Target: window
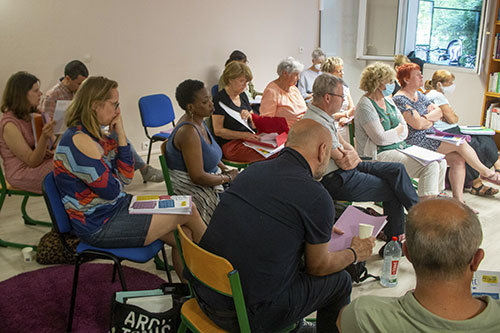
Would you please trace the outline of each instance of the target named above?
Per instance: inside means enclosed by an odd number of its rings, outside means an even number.
[[[357,58],[362,59],[369,59],[392,60],[393,55],[399,53],[407,54],[414,50],[416,56],[429,63],[445,66],[453,66],[478,70],[482,53],[485,46],[483,40],[485,23],[486,0],[360,0],[358,30]],[[381,35],[386,39],[382,42],[378,39]],[[373,31],[377,32],[378,37],[374,37]]]

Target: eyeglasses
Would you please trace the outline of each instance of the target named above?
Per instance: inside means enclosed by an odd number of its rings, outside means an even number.
[[[114,106],[114,110],[117,110],[120,104],[119,102],[114,102],[106,101],[110,103]]]
[[[345,95],[343,95],[332,93],[327,93],[328,95],[340,97],[343,99],[345,98]]]

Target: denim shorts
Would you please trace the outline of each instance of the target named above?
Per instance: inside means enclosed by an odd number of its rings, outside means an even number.
[[[120,206],[113,216],[100,228],[91,234],[80,236],[83,241],[93,246],[105,248],[138,247],[144,246],[145,239],[151,223],[152,215],[134,214],[129,214],[128,208],[133,195],[127,194]]]

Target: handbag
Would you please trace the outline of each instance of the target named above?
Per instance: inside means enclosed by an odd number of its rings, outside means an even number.
[[[37,252],[36,261],[40,264],[76,264],[76,249],[79,242],[79,238],[72,235],[65,234],[64,237],[67,244],[70,249],[63,245],[60,235],[55,231],[52,228],[47,234],[43,235],[37,247]]]
[[[158,332],[177,332],[177,329],[181,322],[180,315],[182,304],[190,298],[190,293],[188,285],[180,283],[166,283],[161,285],[159,289],[136,291],[125,291],[115,292],[112,298],[111,311],[110,331],[119,333]]]

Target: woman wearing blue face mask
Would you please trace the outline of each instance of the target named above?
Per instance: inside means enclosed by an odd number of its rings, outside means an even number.
[[[427,134],[433,134],[437,132],[433,124],[443,117],[443,113],[440,108],[433,103],[422,93],[418,90],[423,86],[423,78],[418,65],[412,63],[403,65],[398,69],[397,76],[402,88],[393,98],[394,101],[407,123],[409,128],[408,138],[405,141],[410,144],[412,144],[444,154],[450,167],[449,175],[450,183],[454,198],[463,202],[463,193],[466,171],[465,164],[468,164],[477,171],[483,181],[487,181],[500,186],[500,173],[490,169],[481,162],[473,148],[466,142],[457,145],[427,137]]]
[[[375,63],[365,68],[361,77],[360,88],[366,92],[361,98],[356,107],[354,120],[356,130],[357,150],[360,157],[389,162],[398,162],[404,164],[410,177],[419,178],[418,194],[421,199],[436,197],[444,188],[444,182],[447,164],[445,160],[435,161],[425,166],[403,153],[397,150],[409,147],[404,141],[408,134],[408,128],[404,118],[390,97],[394,89],[395,72],[390,66],[380,63]]]
[[[455,78],[453,74],[446,70],[437,70],[433,75],[431,80],[425,81],[426,97],[439,107],[443,113],[443,117],[438,121],[434,123],[434,127],[439,130],[455,134],[461,134],[460,128],[457,124],[459,119],[448,100],[455,90]],[[470,145],[477,154],[481,162],[488,168],[495,167],[495,169],[500,169],[500,162],[498,158],[498,149],[492,136],[478,135],[471,135],[471,140]],[[499,191],[498,189],[484,185],[480,177],[478,172],[467,164],[466,167],[466,173],[465,184],[471,186],[470,194],[484,196],[491,196],[496,195]]]

